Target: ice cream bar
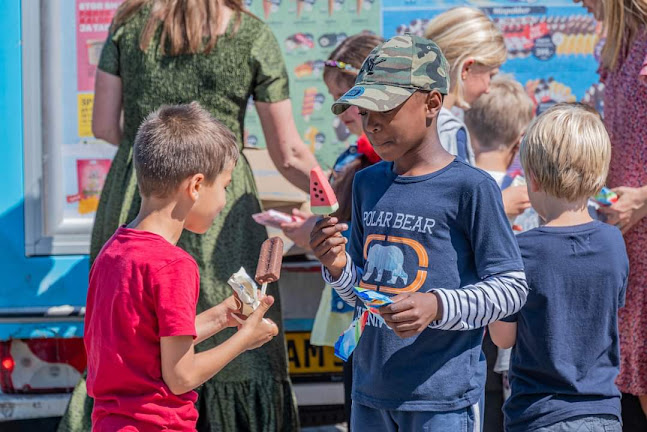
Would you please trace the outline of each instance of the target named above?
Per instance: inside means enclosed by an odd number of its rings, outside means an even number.
[[[261,292],[264,295],[268,283],[277,281],[280,277],[283,253],[283,242],[281,238],[277,237],[271,237],[265,241],[262,245],[257,268],[255,276],[255,280],[262,285]]]
[[[334,9],[334,4],[335,0],[328,0],[328,9],[329,15],[330,17],[333,13]]]
[[[326,177],[319,166],[312,169],[310,173],[310,191],[311,209],[312,213],[320,215],[328,215],[333,213],[338,210],[339,206],[337,199]]]
[[[272,4],[270,0],[263,0],[263,4],[264,16],[266,20],[269,16],[271,12]]]

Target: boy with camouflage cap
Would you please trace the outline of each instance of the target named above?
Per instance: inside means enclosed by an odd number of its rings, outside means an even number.
[[[364,63],[353,88],[332,105],[336,115],[351,105],[359,106],[365,133],[383,161],[356,174],[353,191],[353,224],[348,253],[345,239],[339,234],[347,228],[334,218],[324,218],[313,228],[311,247],[324,266],[323,276],[345,300],[356,307],[356,315],[366,310],[352,289],[357,286],[393,295],[394,303],[380,309],[381,318],[371,314],[354,354],[352,430],[406,431],[431,430],[436,431],[481,430],[486,367],[481,348],[483,326],[518,311],[525,302],[527,287],[520,254],[503,209],[499,188],[491,177],[457,159],[442,148],[437,135],[437,116],[448,88],[448,65],[436,43],[419,36],[396,36],[375,49]]]

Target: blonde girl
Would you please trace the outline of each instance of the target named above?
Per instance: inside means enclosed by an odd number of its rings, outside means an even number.
[[[450,111],[454,106],[466,110],[483,94],[488,92],[491,78],[498,73],[499,67],[505,62],[507,54],[503,35],[491,20],[480,10],[467,7],[459,7],[447,11],[434,18],[429,24],[425,32],[425,37],[434,41],[441,49],[450,64],[450,85],[449,94],[445,97],[442,110],[438,118],[438,126],[439,136],[443,147],[451,153],[474,165],[474,154],[467,129],[463,122]]]

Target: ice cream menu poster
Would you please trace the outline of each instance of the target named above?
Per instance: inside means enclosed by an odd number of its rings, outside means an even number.
[[[65,176],[65,217],[80,218],[92,218],[97,208],[100,194],[115,151],[114,147],[95,139],[92,135],[92,112],[94,100],[94,84],[97,67],[103,45],[107,36],[112,18],[123,0],[102,1],[80,0],[67,0],[73,8],[66,9],[62,17],[66,22],[74,20],[74,26],[64,26],[74,30],[74,34],[64,36],[75,40],[76,48],[70,58],[75,58],[73,70],[68,69],[70,78],[75,77],[73,88],[68,82],[65,87],[70,89],[69,96],[72,103],[66,104],[66,109],[75,106],[77,111],[68,113],[76,120],[74,127],[67,127],[62,151]]]
[[[463,5],[480,8],[490,16],[504,33],[509,58],[500,70],[513,76],[523,85],[534,102],[538,113],[557,102],[586,101],[602,112],[602,85],[598,84],[599,78],[597,74],[598,62],[596,58],[601,47],[601,26],[582,6],[566,0],[471,0],[467,1],[453,0],[383,0],[382,33],[386,38],[407,32],[423,35],[426,26],[431,19],[449,8]]]
[[[248,0],[247,5],[252,13],[263,20],[270,26],[282,49],[290,80],[290,93],[297,127],[304,142],[315,155],[324,168],[330,168],[341,151],[354,139],[344,125],[337,120],[329,109],[333,101],[323,81],[323,63],[334,49],[347,37],[365,31],[379,33],[381,6],[381,0]],[[251,102],[245,122],[245,138],[247,147],[264,146],[264,140],[260,124]]]
[[[314,0],[247,0],[250,10],[269,24],[282,47],[290,78],[290,91],[298,128],[303,140],[325,168],[330,167],[343,147],[355,138],[330,114],[331,99],[322,80],[323,61],[344,38],[362,31],[372,31],[387,38],[408,32],[423,35],[428,22],[443,11],[459,6],[477,7],[487,13],[503,31],[509,56],[501,71],[512,75],[524,85],[535,104],[538,114],[556,102],[586,101],[602,112],[602,85],[598,83],[597,58],[601,46],[600,35],[601,27],[585,9],[569,0]],[[246,122],[246,146],[265,146],[261,129],[251,103]]]

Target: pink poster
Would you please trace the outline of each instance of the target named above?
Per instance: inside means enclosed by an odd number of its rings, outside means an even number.
[[[111,159],[77,159],[77,166],[78,193],[67,196],[67,202],[71,204],[79,202],[78,210],[79,214],[86,214],[94,212],[97,210],[100,195],[111,164]]]
[[[117,8],[119,7],[123,0],[103,1],[76,0],[76,12],[77,30],[76,34],[77,44],[77,63],[78,91],[83,92],[90,92],[94,90],[94,79],[102,48],[108,33],[112,18]]]

